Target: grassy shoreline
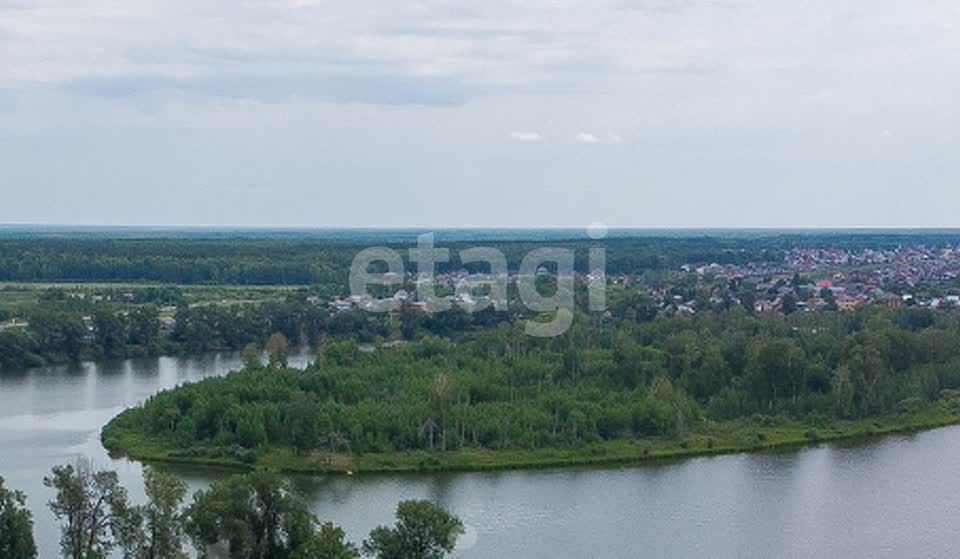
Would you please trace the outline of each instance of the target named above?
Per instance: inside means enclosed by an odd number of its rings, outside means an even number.
[[[501,450],[467,449],[446,452],[412,451],[355,455],[318,452],[300,455],[287,448],[265,448],[254,452],[213,447],[175,448],[119,426],[116,417],[102,429],[101,440],[111,454],[146,462],[223,467],[247,470],[261,468],[296,474],[383,473],[504,470],[627,464],[795,447],[822,442],[864,439],[885,435],[922,431],[960,423],[960,416],[942,403],[937,403],[917,412],[835,422],[817,429],[806,423],[770,418],[706,424],[682,438],[625,439],[599,442],[571,449]]]

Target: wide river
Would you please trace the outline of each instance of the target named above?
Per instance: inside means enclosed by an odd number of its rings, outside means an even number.
[[[627,467],[484,473],[337,476],[296,479],[319,518],[340,524],[356,542],[378,524],[389,523],[397,501],[422,497],[443,504],[462,518],[467,528],[456,557],[475,558],[795,557],[799,558],[958,557],[960,549],[960,426],[905,436],[891,436],[865,444],[824,444],[791,451],[723,456]],[[237,368],[237,355],[217,355],[194,359],[164,358],[37,369],[0,377],[0,473],[11,487],[24,490],[34,514],[41,559],[56,557],[59,530],[45,504],[52,496],[40,481],[52,466],[86,456],[99,466],[116,469],[135,500],[143,499],[139,463],[110,459],[99,442],[99,428],[115,414],[162,389]],[[206,486],[222,472],[180,467],[175,470],[195,489]]]

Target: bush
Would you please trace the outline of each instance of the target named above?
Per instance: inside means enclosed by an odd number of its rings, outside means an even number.
[[[897,404],[897,411],[901,413],[915,413],[919,411],[923,408],[924,403],[922,399],[918,397],[912,397],[901,400]]]
[[[809,416],[807,421],[809,425],[816,429],[826,429],[830,426],[830,422],[829,418],[825,415],[820,413],[816,413],[810,416]]]
[[[634,434],[641,436],[661,436],[673,433],[675,429],[675,413],[671,406],[664,402],[648,399],[644,399],[634,405],[631,411],[631,421]]]
[[[712,398],[710,400],[707,409],[708,416],[712,419],[718,421],[725,421],[747,416],[755,411],[755,405],[749,396],[745,391],[728,387],[723,389]]]

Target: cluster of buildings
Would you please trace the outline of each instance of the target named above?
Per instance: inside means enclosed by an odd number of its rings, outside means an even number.
[[[131,292],[127,292],[115,294],[109,293],[89,293],[81,290],[79,291],[73,291],[65,293],[65,298],[83,301],[84,300],[89,300],[95,303],[117,301],[131,303],[136,301],[136,295]]]
[[[679,274],[696,277],[702,286],[713,286],[711,302],[723,301],[733,295],[739,305],[744,291],[732,293],[727,286],[716,287],[719,279],[738,285],[754,285],[753,307],[758,312],[778,312],[834,310],[849,311],[865,305],[880,305],[891,308],[910,306],[942,309],[960,307],[960,248],[950,247],[935,249],[915,246],[885,250],[867,249],[857,250],[835,249],[793,249],[787,252],[782,262],[769,263],[690,265],[682,266]],[[675,306],[678,312],[696,312],[696,301],[687,301]]]
[[[356,309],[371,311],[383,309],[384,299],[376,299],[367,293],[363,295],[352,295],[345,297],[337,297],[328,302],[329,309],[336,314]],[[490,297],[474,295],[470,292],[461,290],[451,295],[438,295],[439,299],[444,301],[450,305],[462,308],[468,308],[476,306],[485,306],[491,301]],[[397,308],[404,307],[414,310],[426,312],[431,311],[429,302],[418,300],[416,294],[400,288],[390,298]],[[317,306],[321,304],[320,299],[311,298],[307,301]]]
[[[0,321],[0,332],[7,330],[28,328],[29,324],[27,321],[19,319],[14,318],[9,320],[4,321]]]
[[[849,311],[865,305],[881,305],[892,308],[911,306],[934,308],[960,307],[960,247],[927,248],[920,245],[889,249],[797,248],[787,250],[782,260],[736,264],[685,264],[669,276],[676,285],[688,287],[693,280],[698,296],[693,297],[689,289],[673,289],[670,285],[655,287],[645,285],[642,277],[623,274],[608,276],[601,270],[578,275],[578,280],[586,282],[603,281],[636,289],[650,298],[662,309],[691,315],[706,306],[729,304],[752,306],[756,312],[785,312],[834,310]],[[478,278],[463,269],[430,276],[384,277],[384,286],[390,286],[395,301],[411,308],[427,310],[425,303],[417,300],[414,290],[420,282],[431,281],[434,288],[452,304],[465,305],[484,302],[464,287]],[[373,309],[376,303],[372,297],[364,295],[336,298],[326,303],[334,313],[356,309]],[[484,278],[512,284],[518,280],[518,274],[512,271],[501,276]],[[547,269],[539,269],[536,274],[549,274]],[[393,291],[393,287],[400,284],[407,288]],[[319,305],[324,303],[317,298],[313,303]]]

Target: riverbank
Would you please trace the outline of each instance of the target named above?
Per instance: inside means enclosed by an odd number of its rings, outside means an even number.
[[[351,454],[318,452],[299,454],[288,448],[270,448],[251,451],[235,448],[205,447],[177,448],[121,427],[123,413],[104,427],[100,439],[111,454],[147,462],[170,463],[249,469],[262,468],[298,474],[432,472],[445,471],[474,471],[639,463],[647,461],[725,454],[794,447],[821,442],[862,439],[885,435],[926,430],[960,423],[960,415],[939,401],[918,412],[836,422],[818,428],[805,423],[766,417],[703,425],[683,438],[625,439],[599,442],[572,449],[506,450],[468,449],[447,452],[423,451],[387,453]]]

